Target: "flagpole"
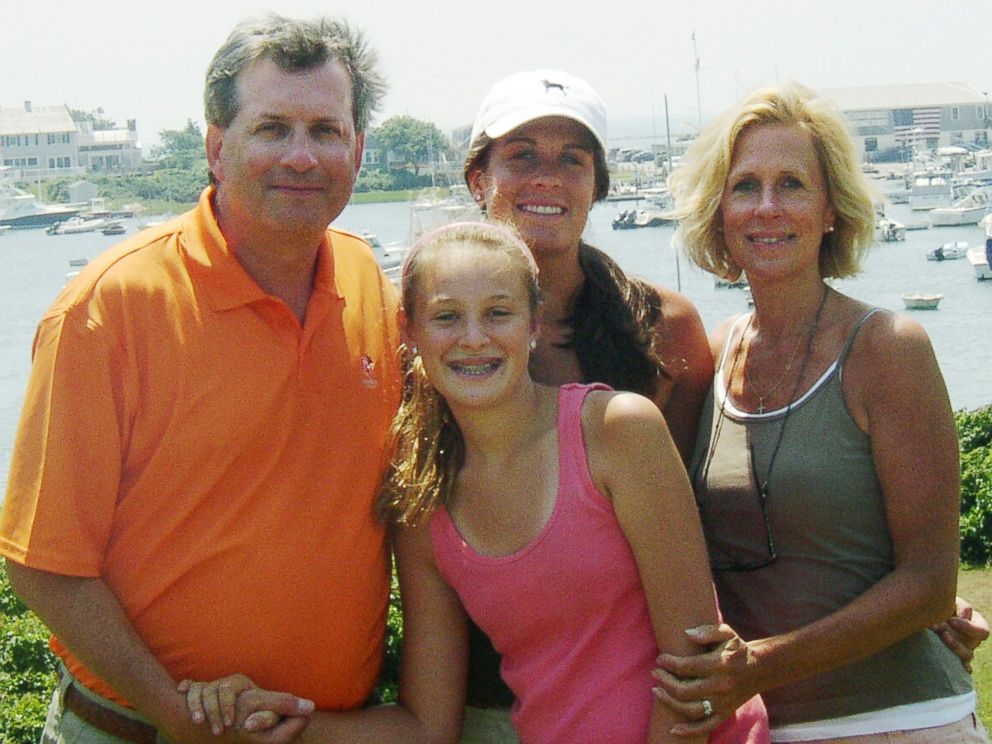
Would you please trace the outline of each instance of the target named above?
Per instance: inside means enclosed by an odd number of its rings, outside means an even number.
[[[700,131],[702,127],[701,112],[701,104],[699,78],[700,64],[696,43],[696,34],[693,28],[691,39],[693,44],[694,64],[697,100],[697,120]]]

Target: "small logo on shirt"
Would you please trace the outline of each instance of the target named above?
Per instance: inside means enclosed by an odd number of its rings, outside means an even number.
[[[378,386],[378,382],[374,376],[374,372],[375,362],[368,355],[364,355],[361,357],[362,379],[362,384],[368,388],[374,388]]]

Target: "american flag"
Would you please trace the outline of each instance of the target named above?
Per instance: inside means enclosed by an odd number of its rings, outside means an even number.
[[[940,135],[941,128],[940,126],[941,112],[939,107],[930,107],[926,108],[906,109],[898,109],[893,112],[894,134],[897,139],[908,140],[925,137],[935,137]]]

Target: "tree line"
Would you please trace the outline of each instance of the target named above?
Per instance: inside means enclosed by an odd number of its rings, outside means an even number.
[[[85,178],[97,186],[99,195],[115,204],[150,201],[183,204],[194,203],[208,182],[208,169],[204,148],[204,136],[199,124],[189,118],[182,129],[165,129],[159,132],[160,144],[152,148],[144,169],[140,172],[88,174]],[[363,167],[355,186],[355,192],[409,190],[435,185],[439,165],[458,160],[456,150],[449,138],[432,123],[405,116],[396,116],[371,129],[366,136],[367,163]],[[70,202],[68,186],[78,177],[53,179],[46,184],[46,200],[53,202]],[[94,129],[113,129],[116,123],[105,116],[101,107],[91,111],[72,110],[73,118],[79,121],[89,121]]]

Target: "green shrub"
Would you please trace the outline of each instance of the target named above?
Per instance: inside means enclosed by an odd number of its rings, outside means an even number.
[[[57,682],[55,657],[48,648],[48,631],[11,591],[3,565],[0,561],[0,741],[19,744],[38,741],[44,725],[51,694]]]
[[[971,565],[992,565],[992,405],[973,411],[963,411],[956,414],[955,418],[961,449],[961,561]]]

